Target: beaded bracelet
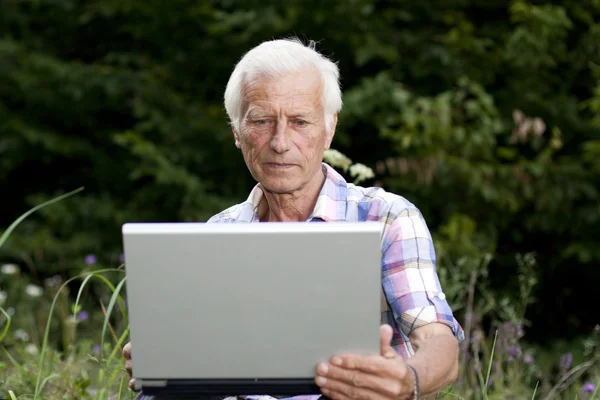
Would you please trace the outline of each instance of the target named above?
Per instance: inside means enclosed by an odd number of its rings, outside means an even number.
[[[419,381],[417,372],[415,368],[409,365],[408,366],[411,370],[413,374],[414,380],[414,387],[413,400],[419,400],[420,398],[419,385]]]

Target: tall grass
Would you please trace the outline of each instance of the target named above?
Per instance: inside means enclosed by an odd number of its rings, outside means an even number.
[[[50,351],[48,344],[51,328],[51,324],[57,302],[65,289],[70,283],[76,280],[82,280],[78,294],[73,307],[73,320],[76,320],[76,314],[82,294],[88,282],[93,278],[97,278],[105,284],[112,292],[108,308],[105,313],[100,340],[100,351],[98,359],[90,357],[99,364],[98,372],[97,385],[100,389],[95,391],[94,399],[106,399],[111,397],[111,389],[115,381],[119,381],[118,399],[122,398],[124,392],[131,398],[131,394],[123,386],[122,368],[114,368],[115,364],[121,363],[119,350],[128,336],[129,328],[123,299],[120,293],[126,278],[124,278],[115,286],[104,274],[111,272],[125,273],[122,268],[106,268],[87,273],[71,278],[64,282],[54,296],[47,318],[42,343],[37,362],[37,370],[33,395],[26,392],[17,398],[32,398],[36,400],[40,398],[45,388],[51,385],[51,380],[63,379],[65,392],[87,388],[86,382],[77,381],[73,382],[70,377],[65,375],[63,368],[58,367],[58,373],[53,365],[54,357],[47,362],[46,356]],[[103,358],[104,340],[107,330],[110,326],[110,318],[114,307],[118,302],[126,327],[115,343],[107,358]],[[4,244],[10,235],[22,221],[38,210],[70,197],[83,190],[83,187],[40,204],[27,211],[13,222],[0,237],[0,249]],[[19,373],[27,377],[35,374],[25,363],[19,363],[4,345],[3,352],[13,366],[12,370],[3,364],[3,368],[14,377],[14,373]],[[0,344],[2,344],[10,329],[12,318],[5,308],[0,306],[0,312],[4,316],[3,329],[0,335]],[[79,394],[83,397],[87,397],[94,392],[85,390]],[[14,391],[8,390],[7,395],[16,400]],[[60,359],[65,364],[72,362],[67,359]],[[75,347],[70,355],[72,358]],[[115,334],[111,326],[110,330]]]

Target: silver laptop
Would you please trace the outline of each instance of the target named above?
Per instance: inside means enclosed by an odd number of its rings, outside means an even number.
[[[160,397],[177,397],[207,395],[265,394],[284,395],[320,393],[313,380],[316,364],[342,352],[377,354],[379,349],[381,274],[381,238],[383,225],[379,223],[314,223],[209,224],[199,223],[128,223],[122,227],[127,278],[126,283],[134,366],[133,373],[137,388]]]

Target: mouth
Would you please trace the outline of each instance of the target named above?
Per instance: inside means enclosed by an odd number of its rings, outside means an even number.
[[[265,164],[268,168],[275,169],[287,169],[291,168],[295,166],[295,164],[279,163],[265,163]]]

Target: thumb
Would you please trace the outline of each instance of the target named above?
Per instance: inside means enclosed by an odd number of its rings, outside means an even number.
[[[397,356],[396,352],[391,345],[392,335],[393,337],[393,331],[391,325],[385,324],[380,326],[380,355],[386,358],[393,358]]]

